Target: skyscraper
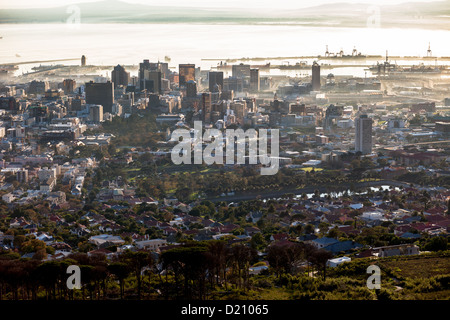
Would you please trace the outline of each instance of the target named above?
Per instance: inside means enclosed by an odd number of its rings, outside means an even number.
[[[251,77],[250,76],[250,65],[245,65],[242,63],[238,65],[232,65],[232,77],[241,78]]]
[[[355,151],[364,154],[370,154],[372,151],[372,119],[366,115],[362,115],[355,120]]]
[[[61,86],[65,94],[73,93],[75,89],[76,85],[76,81],[72,79],[64,79]]]
[[[220,91],[223,90],[223,72],[221,71],[211,71],[208,73],[209,81],[209,91],[212,92],[214,91],[214,88],[216,84],[220,86]]]
[[[142,88],[141,86],[141,90],[146,89],[148,93],[149,92],[161,94],[161,80],[162,78],[161,71],[149,71],[145,70],[144,73],[144,78],[142,82],[143,86]]]
[[[211,93],[209,92],[205,93],[202,93],[202,120],[206,123],[210,123],[211,117],[212,106],[211,97]]]
[[[258,92],[260,89],[260,78],[259,69],[250,69],[250,91],[254,92]]]
[[[129,84],[130,77],[130,73],[126,71],[124,67],[117,65],[114,69],[111,74],[111,79],[114,84],[115,88],[121,85],[125,87]]]
[[[102,122],[103,120],[103,106],[101,105],[90,105],[89,108],[89,113],[90,121],[97,123]]]
[[[186,96],[190,98],[195,98],[197,95],[197,85],[195,81],[191,80],[186,83]]]
[[[320,78],[320,65],[315,61],[314,60],[312,67],[312,90],[315,91],[319,91],[321,87]]]
[[[114,102],[114,94],[113,83],[109,81],[105,83],[95,83],[91,81],[85,84],[86,102],[88,104],[94,104],[103,106],[103,111],[111,113],[112,111],[112,106]]]
[[[81,60],[81,66],[86,66],[86,59],[85,55],[82,55]]]
[[[191,80],[195,81],[195,64],[179,64],[179,86],[186,86],[186,83]]]

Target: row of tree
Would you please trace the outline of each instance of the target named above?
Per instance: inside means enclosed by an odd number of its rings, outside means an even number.
[[[218,240],[199,242],[188,241],[181,245],[165,251],[158,255],[148,251],[127,251],[110,259],[101,254],[74,253],[62,260],[45,262],[34,259],[22,259],[10,254],[0,254],[0,300],[9,299],[15,300],[58,299],[64,300],[79,299],[111,299],[115,298],[156,299],[211,299],[213,294],[221,290],[225,292],[235,289],[245,292],[251,289],[250,274],[250,267],[258,262],[257,251],[247,244],[239,242],[234,243]],[[326,262],[332,255],[324,250],[318,250],[308,244],[292,243],[283,245],[274,245],[269,247],[267,259],[270,263],[272,271],[279,276],[283,273],[296,274],[304,264],[311,275],[315,266],[325,276]],[[81,290],[68,290],[67,280],[70,276],[66,270],[72,264],[80,267]]]

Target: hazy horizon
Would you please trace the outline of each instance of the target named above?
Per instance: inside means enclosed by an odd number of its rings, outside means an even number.
[[[213,2],[205,0],[195,0],[191,1],[175,0],[167,0],[163,3],[159,0],[40,0],[38,7],[35,0],[2,0],[0,3],[0,9],[24,9],[47,8],[56,8],[76,4],[91,3],[107,1],[114,2],[120,2],[132,4],[137,4],[150,6],[171,7],[214,8],[220,8],[237,9],[242,8],[265,9],[297,9],[313,7],[329,4],[343,3],[350,4],[362,4],[382,6],[412,3],[448,2],[448,0],[303,0],[299,1],[293,0],[278,0],[275,6],[273,0],[261,0],[257,1],[251,0],[230,0],[226,2]]]

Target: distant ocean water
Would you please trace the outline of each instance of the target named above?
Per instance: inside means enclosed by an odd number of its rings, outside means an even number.
[[[202,61],[203,58],[225,58],[323,55],[327,44],[330,52],[337,52],[341,50],[350,55],[354,47],[364,54],[384,56],[388,49],[389,55],[414,56],[425,56],[430,42],[434,56],[450,56],[450,47],[448,43],[450,31],[442,30],[361,28],[312,27],[296,25],[286,25],[204,24],[62,24],[0,24],[0,63],[14,63],[26,61],[71,58],[86,56],[88,64],[112,65],[121,64],[137,64],[146,58],[152,61],[163,61],[166,56],[172,58],[168,66],[175,67],[180,63],[193,63],[206,69],[216,65],[217,61]],[[64,62],[64,64],[80,64],[78,61]],[[257,62],[262,65],[265,60]]]

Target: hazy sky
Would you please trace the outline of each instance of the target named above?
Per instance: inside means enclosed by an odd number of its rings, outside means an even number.
[[[328,3],[340,3],[342,2],[372,4],[380,5],[389,4],[397,4],[407,2],[429,2],[440,1],[438,0],[222,0],[218,1],[210,0],[131,0],[123,0],[123,2],[140,3],[151,5],[178,6],[205,7],[225,7],[246,8],[250,7],[267,8],[285,8],[283,9],[308,7]],[[94,2],[99,0],[12,0],[0,0],[0,8],[25,8],[48,7],[56,7],[68,5],[76,3],[87,2]]]

